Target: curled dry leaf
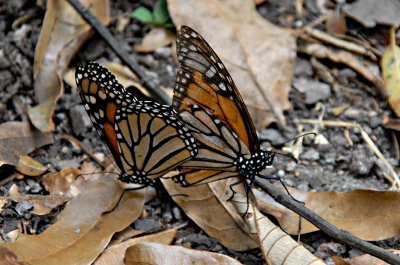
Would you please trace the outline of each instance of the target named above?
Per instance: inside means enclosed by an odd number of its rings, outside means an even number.
[[[225,207],[218,198],[210,186],[206,184],[187,188],[183,187],[169,179],[162,179],[162,182],[170,195],[179,194],[184,194],[188,195],[187,197],[181,196],[174,196],[173,199],[181,208],[185,213],[190,218],[209,235],[217,240],[223,245],[231,249],[238,251],[243,251],[257,247],[257,245],[245,230],[245,225],[233,208],[233,211]],[[212,185],[220,185],[226,188],[226,181],[218,181]],[[174,173],[166,174],[166,177],[172,177]],[[226,192],[222,191],[223,195]]]
[[[5,164],[17,166],[20,156],[21,155],[25,155],[29,153],[42,146],[50,144],[54,142],[53,135],[50,133],[43,133],[39,131],[34,129],[30,126],[29,122],[7,122],[0,125],[0,166]]]
[[[62,77],[71,59],[80,47],[91,35],[91,28],[69,4],[67,1],[49,0],[47,3],[46,12],[41,32],[35,52],[34,65],[34,89],[39,105],[29,108],[28,113],[31,122],[39,129],[46,132],[54,130],[54,125],[51,118],[56,102],[63,91],[63,86]],[[108,0],[83,0],[82,4],[90,9],[91,11],[102,23],[107,24],[109,20]]]
[[[340,257],[334,256],[332,258],[334,261],[336,265],[366,265],[364,264],[373,265],[389,265],[389,263],[385,262],[382,260],[368,254],[363,254],[365,255],[357,256],[352,258],[344,259]],[[400,250],[390,249],[387,250],[389,251],[399,256],[400,256]]]
[[[98,257],[94,263],[94,265],[106,265],[110,264],[117,265],[124,265],[123,259],[124,260],[126,249],[136,244],[143,243],[156,243],[168,245],[172,242],[176,234],[177,230],[175,229],[171,229],[165,231],[136,238],[130,239],[118,244],[113,245],[109,247]]]
[[[174,33],[171,31],[167,29],[163,28],[153,28],[149,33],[144,36],[142,43],[134,45],[134,49],[139,52],[151,52],[157,49],[157,48],[161,48],[171,44],[173,42],[174,38]]]
[[[140,243],[128,248],[126,252],[125,263],[126,265],[135,264],[171,265],[182,264],[191,264],[206,265],[210,264],[229,265],[240,265],[241,263],[231,257],[216,253],[189,249],[179,246],[171,246],[154,243]]]
[[[305,192],[290,188],[290,193],[296,199],[304,202],[306,207],[313,211],[334,225],[351,233],[365,240],[381,240],[395,236],[400,235],[400,193],[389,191],[357,190],[350,192]],[[271,214],[277,218],[282,228],[289,234],[297,234],[298,226],[298,215],[278,204],[267,195],[263,193],[255,191],[259,207],[264,212]],[[319,230],[305,219],[302,223],[302,229],[301,233],[307,233]]]
[[[29,265],[28,263],[22,262],[18,262],[17,256],[14,253],[7,249],[3,247],[0,247],[0,264],[3,265]]]
[[[68,197],[74,197],[93,183],[106,176],[106,173],[95,174],[96,170],[91,170],[87,171],[74,168],[64,168],[57,172],[45,175],[42,182],[46,189],[50,194],[55,194],[62,195]]]
[[[291,265],[325,264],[323,261],[316,257],[301,245],[284,232],[259,211],[256,206],[252,201],[252,199],[249,200],[238,191],[234,196],[232,200],[233,205],[236,207],[238,212],[246,213],[245,220],[247,224],[252,232],[254,237],[258,239],[262,253],[269,264],[278,265],[284,264]]]
[[[43,165],[29,156],[27,155],[21,155],[19,158],[18,163],[16,167],[16,170],[23,174],[28,176],[32,176],[36,177],[41,175],[45,173],[47,169],[47,167]]]
[[[258,14],[253,1],[249,0],[240,0],[224,1],[168,0],[168,9],[175,26],[187,25],[195,29],[206,39],[222,60],[231,74],[242,95],[257,129],[264,128],[275,120],[282,128],[286,122],[282,111],[288,109],[292,106],[288,100],[288,95],[291,85],[296,55],[296,44],[294,39],[288,32],[268,22]],[[240,19],[237,18],[240,13]]]
[[[400,116],[400,48],[396,44],[396,32],[397,26],[393,26],[390,33],[390,45],[386,48],[381,60],[381,64],[382,72],[383,79],[389,94],[388,99],[389,103],[391,107],[398,117]]]
[[[40,235],[21,235],[16,242],[1,245],[17,254],[19,260],[34,264],[39,264],[43,265],[52,264],[91,264],[107,245],[114,233],[122,230],[130,224],[140,216],[144,204],[145,190],[127,191],[118,205],[113,211],[103,214],[105,212],[111,210],[118,201],[123,192],[117,180],[104,177],[91,185],[70,202],[59,216],[57,222],[51,226]]]

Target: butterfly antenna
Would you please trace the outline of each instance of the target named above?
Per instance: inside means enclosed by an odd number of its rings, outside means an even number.
[[[291,158],[292,159],[296,162],[297,165],[298,163],[298,159],[296,158],[291,154],[287,154],[278,152],[274,152],[273,149],[269,152],[273,152],[272,153],[280,155]]]
[[[305,136],[309,135],[313,134],[312,135],[316,136],[317,134],[318,133],[310,132],[308,133],[306,133],[302,135],[296,137],[288,140],[277,145],[277,146],[285,144],[289,142],[294,141]],[[272,152],[273,152],[273,150],[277,149],[276,145],[275,147],[274,145],[273,148],[269,151]]]
[[[297,163],[298,163],[298,159],[297,159],[293,156],[294,155],[281,153],[277,152],[273,152],[278,148],[276,146],[272,146],[273,148],[268,152],[270,152],[284,156],[288,157],[292,159]],[[296,137],[292,139],[290,139],[286,141],[279,144],[277,145],[282,145],[289,142],[294,141],[298,139],[311,134],[315,136],[317,135],[317,133],[311,132],[309,132]]]

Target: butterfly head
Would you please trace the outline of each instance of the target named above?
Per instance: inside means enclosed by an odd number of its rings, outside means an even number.
[[[276,154],[271,152],[259,149],[249,158],[244,157],[246,156],[240,156],[236,162],[236,165],[239,172],[244,176],[253,176],[257,175],[263,170],[267,167],[271,166],[275,155]]]

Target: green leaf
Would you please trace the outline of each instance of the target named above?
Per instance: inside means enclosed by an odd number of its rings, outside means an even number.
[[[131,18],[136,19],[144,23],[154,23],[153,15],[152,14],[147,8],[143,7],[139,7],[133,11],[130,15]]]
[[[154,18],[154,23],[159,26],[164,26],[165,23],[168,22],[169,18],[169,15],[167,7],[166,0],[157,0],[155,4],[153,12]]]

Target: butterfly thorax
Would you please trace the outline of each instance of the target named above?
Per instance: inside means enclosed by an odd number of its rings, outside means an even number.
[[[241,175],[247,177],[252,178],[259,174],[259,173],[267,167],[272,165],[273,160],[275,154],[271,152],[258,149],[260,150],[255,151],[250,158],[246,158],[245,156],[240,156],[235,163],[238,171],[239,171]]]
[[[139,184],[145,186],[154,186],[154,185],[156,181],[153,179],[146,178],[146,174],[145,173],[141,171],[137,171],[132,175],[130,175],[126,173],[121,173],[119,177],[119,180],[126,183],[134,183]]]

